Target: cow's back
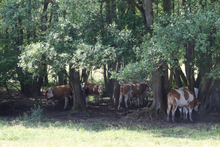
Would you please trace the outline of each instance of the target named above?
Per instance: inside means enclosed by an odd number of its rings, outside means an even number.
[[[131,85],[129,84],[123,84],[125,85],[121,85],[120,88],[120,93],[122,93],[124,95],[130,94],[129,93],[131,90]]]
[[[58,98],[62,98],[63,96],[67,96],[68,97],[71,93],[71,87],[68,85],[61,85],[59,86],[55,86],[51,87],[52,91],[53,91],[53,95],[57,97]]]
[[[87,82],[86,84],[89,89],[89,94],[94,94],[99,95],[98,88],[99,85],[91,83],[92,82]]]
[[[95,84],[88,84],[87,86],[89,89],[89,94],[93,94],[94,92],[93,87],[94,89]]]

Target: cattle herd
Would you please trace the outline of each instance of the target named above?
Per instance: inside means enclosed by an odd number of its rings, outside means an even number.
[[[198,106],[201,102],[200,103],[197,99],[198,95],[198,89],[194,87],[194,92],[190,91],[188,87],[183,87],[179,88],[173,89],[167,94],[167,121],[169,121],[169,114],[172,106],[172,121],[175,122],[175,113],[177,109],[178,108],[180,112],[180,118],[183,119],[181,118],[187,119],[188,112],[190,121],[194,121],[192,119],[192,110],[198,111]],[[126,108],[128,108],[128,104],[127,103],[129,99],[135,97],[136,99],[136,105],[139,106],[140,100],[140,98],[142,98],[144,104],[144,98],[149,96],[148,95],[149,87],[149,83],[146,81],[139,82],[138,81],[134,81],[130,82],[124,83],[120,85],[120,92],[118,108],[120,108],[120,105],[124,97],[124,100]],[[55,104],[55,100],[65,99],[65,104],[64,109],[68,106],[69,96],[72,95],[72,90],[71,86],[67,85],[63,85],[59,86],[56,86],[50,87],[46,89],[45,96],[47,106],[51,101],[54,109]],[[88,107],[88,97],[89,95],[93,95],[95,99],[95,103],[99,105],[99,98],[102,93],[104,88],[100,85],[94,84],[90,82],[86,82],[81,84],[81,90],[85,93],[86,101],[86,107]],[[183,114],[185,116],[182,116],[182,112]]]

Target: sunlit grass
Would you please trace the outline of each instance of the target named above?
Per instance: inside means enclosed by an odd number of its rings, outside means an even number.
[[[192,128],[193,127],[180,127],[162,128],[158,125],[152,126],[148,126],[147,124],[143,126],[126,126],[126,123],[122,124],[111,124],[104,121],[100,119],[100,120],[97,119],[95,123],[88,123],[87,120],[81,120],[81,123],[75,123],[71,121],[67,122],[55,122],[51,121],[34,123],[17,120],[8,121],[4,120],[0,120],[0,146],[58,146],[105,146],[109,147],[114,146],[126,147],[133,146],[219,146],[220,142],[220,129],[219,124],[198,124]]]

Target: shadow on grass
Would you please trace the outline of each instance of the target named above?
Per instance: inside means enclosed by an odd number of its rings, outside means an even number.
[[[169,137],[174,138],[187,138],[197,140],[206,139],[210,139],[210,138],[215,140],[219,139],[220,131],[220,125],[217,123],[187,123],[189,124],[181,123],[176,124],[170,123],[169,125],[165,125],[161,123],[156,123],[148,125],[149,124],[144,124],[137,122],[133,122],[132,123],[133,119],[123,118],[119,121],[115,122],[109,122],[109,120],[104,118],[94,119],[87,119],[89,120],[81,119],[76,120],[78,121],[68,120],[64,122],[62,121],[56,121],[52,119],[44,119],[43,121],[39,122],[23,121],[21,116],[16,119],[8,119],[4,118],[4,119],[0,118],[0,129],[6,128],[21,127],[36,129],[51,129],[49,128],[58,129],[69,129],[75,131],[97,132],[114,131],[126,131],[131,132],[146,133],[151,134],[152,137],[161,138],[165,138]]]

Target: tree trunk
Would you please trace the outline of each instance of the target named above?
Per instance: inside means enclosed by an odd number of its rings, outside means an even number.
[[[112,97],[114,105],[116,107],[119,101],[120,89],[120,84],[119,83],[115,78],[114,82],[113,95],[113,99]],[[121,65],[120,60],[121,62],[121,57],[118,57],[117,60],[117,65],[116,70],[117,74],[119,69],[120,69]]]
[[[163,93],[163,98],[166,98],[167,94],[171,89],[169,89],[169,85],[168,74],[168,65],[164,66],[166,67],[162,67],[164,68],[163,73],[164,73],[162,77],[162,82],[163,84],[162,83]]]
[[[194,65],[192,61],[193,56],[194,52],[193,46],[192,42],[189,41],[187,44],[186,51],[185,60],[186,58],[185,65],[185,69],[187,80],[187,86],[188,86],[190,90],[194,92]]]
[[[69,75],[70,80],[70,84],[72,88],[73,98],[73,109],[76,110],[85,110],[86,108],[85,98],[84,100],[83,98],[83,93],[81,89],[79,71],[75,70],[75,68],[71,68],[72,66],[71,64],[70,66],[70,77]]]
[[[208,104],[209,97],[208,96],[209,90],[211,86],[210,87],[211,83],[211,80],[208,79],[206,80],[200,84],[199,89],[198,97],[199,101],[203,102],[201,103],[199,108],[199,112],[203,114],[206,113],[209,102]]]
[[[174,78],[176,82],[177,87],[182,87],[183,86],[180,78],[180,71],[179,73],[180,69],[175,68],[174,72],[175,70]]]
[[[7,82],[5,82],[3,83],[5,87],[10,98],[13,98],[11,94],[7,85]]]
[[[144,0],[145,6],[145,14],[147,26],[148,31],[150,28],[152,24],[153,26],[153,20],[154,18],[153,13],[152,0]]]
[[[87,82],[89,75],[90,72],[85,69],[82,69],[81,80],[82,84],[83,82]]]
[[[163,8],[164,12],[168,13],[166,14],[171,14],[171,0],[164,0],[164,7]]]
[[[111,63],[113,64],[108,65],[107,76],[108,74],[109,88],[109,94],[112,95],[113,94],[114,80],[115,79],[110,79],[111,75],[108,71],[111,69],[114,71],[116,70],[116,63]]]
[[[64,85],[64,80],[63,76],[58,76],[58,85]]]
[[[86,84],[89,76],[90,71],[85,70],[87,69],[82,69],[81,82],[83,83],[84,81]],[[84,96],[86,96],[85,93],[85,87],[83,90],[83,99],[87,98]]]
[[[173,68],[172,67],[170,71],[169,84],[169,88],[168,86],[169,92],[172,88],[173,76]]]
[[[153,81],[153,103],[150,108],[149,110],[152,111],[156,111],[156,112],[158,115],[159,111],[165,111],[165,98],[163,98],[163,93],[162,78],[160,74],[161,74],[161,70],[160,69],[156,69],[156,71],[154,71],[152,75]],[[144,0],[145,8],[146,19],[147,25],[147,30],[150,30],[151,38],[153,34],[152,35],[151,25],[153,25],[153,20],[154,18],[153,13],[152,0]]]
[[[160,74],[161,71],[158,68],[155,72],[154,71],[152,75],[153,79],[153,102],[151,106],[151,109],[153,109],[157,111],[158,114],[160,110],[161,111],[165,111],[166,105],[165,106],[166,102],[166,98],[163,98],[163,90],[161,82],[162,84],[162,76]]]
[[[110,95],[110,90],[108,89],[110,89],[109,85],[109,81],[107,77],[107,72],[106,65],[103,65],[104,75],[105,89],[106,93],[108,94],[106,95]]]

